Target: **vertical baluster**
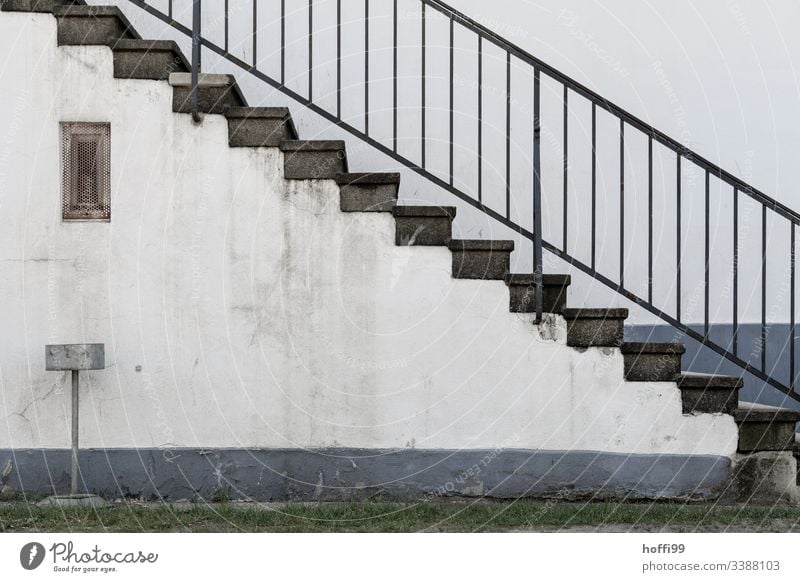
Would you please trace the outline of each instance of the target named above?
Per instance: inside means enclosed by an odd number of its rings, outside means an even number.
[[[365,105],[364,116],[364,131],[365,135],[369,135],[369,0],[364,0],[364,29],[365,33],[364,48],[365,61],[364,88],[364,101]]]
[[[426,24],[425,20],[426,14],[426,5],[424,0],[421,0],[421,166],[424,170],[426,166]]]
[[[483,77],[482,64],[482,37],[479,33],[478,38],[478,83],[478,118],[477,155],[477,162],[478,166],[477,173],[477,182],[478,202],[482,203],[482,168],[483,164],[482,159],[482,111],[483,107],[482,96],[482,81]]]
[[[762,204],[762,251],[761,274],[761,370],[766,373],[766,342],[767,338],[766,323],[766,285],[767,247],[767,234],[766,230],[767,222],[767,206]]]
[[[681,194],[682,187],[681,180],[681,154],[677,153],[677,159],[676,172],[677,176],[676,217],[676,306],[676,318],[679,323],[681,320],[681,266],[682,248],[681,239],[682,219],[681,214],[682,209]]]
[[[620,159],[619,164],[620,178],[619,192],[620,200],[620,243],[619,258],[620,262],[619,267],[619,279],[620,287],[624,287],[625,248],[625,191],[624,187],[625,165],[625,151],[624,147],[625,129],[624,121],[620,119],[619,137],[620,147]]]
[[[789,258],[791,264],[789,268],[789,275],[792,279],[789,283],[789,374],[791,374],[789,381],[789,386],[793,391],[797,375],[795,372],[795,331],[794,327],[795,321],[795,298],[794,300],[795,285],[795,224],[791,221],[788,227],[792,229],[791,240],[791,251]]]
[[[653,138],[651,134],[648,138],[648,303],[653,304]]]
[[[285,86],[285,0],[281,0],[280,29],[280,41],[281,45],[280,52],[281,63],[280,76],[281,85]]]
[[[449,105],[449,185],[454,185],[454,80],[454,20],[451,15],[449,24],[450,24],[449,36],[450,48],[449,58],[450,82]]]
[[[171,21],[173,20],[173,0],[169,0],[168,5],[168,16]],[[227,2],[227,0],[226,0],[226,4]]]
[[[191,106],[193,121],[200,122],[198,86],[200,69],[201,65],[201,0],[193,0],[192,35],[192,60],[191,81],[192,85],[191,90]]]
[[[562,248],[565,253],[568,249],[568,88],[566,83],[563,88],[563,211],[563,222],[562,227],[563,237]]]
[[[252,25],[252,47],[253,55],[252,68],[255,69],[257,68],[257,0],[253,0],[252,17],[253,22]]]
[[[511,120],[511,113],[510,109],[511,101],[511,54],[507,51],[506,66],[506,75],[507,79],[506,88],[506,133],[505,137],[506,143],[505,174],[505,190],[506,218],[510,220],[510,209],[511,201],[510,197],[511,179],[510,156],[511,143],[510,142]]]
[[[541,324],[543,307],[543,275],[542,252],[542,223],[541,200],[541,176],[540,153],[541,126],[540,113],[540,69],[534,68],[534,124],[533,163],[534,177],[533,192],[534,198],[533,202],[534,220],[534,255],[533,259],[534,269],[534,278],[536,290],[536,322]]]
[[[591,148],[591,266],[594,271],[596,265],[596,160],[596,104],[592,101],[591,141],[592,139]]]
[[[312,0],[308,0],[308,5],[308,98],[309,102],[313,102],[313,5]]]
[[[393,0],[393,151],[397,153],[398,114],[398,28],[398,0]]]
[[[224,5],[224,51],[227,55],[229,51],[229,0],[225,0]]]
[[[341,0],[337,0],[336,24],[337,40],[336,50],[337,58],[337,76],[336,74],[337,82],[336,97],[337,105],[337,119],[341,120],[342,116],[341,105],[341,83],[342,79],[341,56]]]
[[[710,276],[710,173],[706,168],[705,177],[705,198],[704,237],[704,335],[705,341],[709,341],[710,325],[710,317],[709,313],[710,309],[710,294],[709,290]]]
[[[734,187],[733,210],[733,294],[732,333],[732,347],[734,356],[738,356],[738,337],[739,333],[738,324],[738,283],[739,253],[738,242],[739,238],[738,227],[738,206],[739,192],[738,187]]]

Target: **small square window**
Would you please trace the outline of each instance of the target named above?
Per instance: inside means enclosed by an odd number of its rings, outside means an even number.
[[[62,142],[62,219],[67,220],[110,220],[110,123],[93,123],[71,122],[61,124]]]

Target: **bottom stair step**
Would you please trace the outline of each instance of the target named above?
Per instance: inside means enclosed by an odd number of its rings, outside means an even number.
[[[745,453],[763,451],[781,451],[793,449],[796,442],[795,427],[800,418],[800,412],[794,410],[750,403],[740,403],[734,414],[734,418],[739,428],[739,452]]]
[[[796,433],[793,448],[793,453],[796,460],[797,466],[797,477],[796,482],[799,487],[800,485],[800,433]]]

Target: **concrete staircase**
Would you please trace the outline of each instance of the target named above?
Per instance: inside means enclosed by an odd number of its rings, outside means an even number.
[[[397,246],[446,246],[452,253],[452,277],[464,279],[504,280],[509,290],[509,310],[518,314],[535,312],[535,287],[532,273],[509,273],[513,241],[452,239],[455,207],[419,206],[397,204],[400,176],[396,173],[349,173],[344,141],[300,140],[288,109],[280,107],[249,107],[233,76],[202,74],[199,87],[199,110],[206,115],[224,115],[228,123],[230,148],[278,147],[283,153],[286,180],[334,180],[339,185],[341,212],[385,212],[394,216]],[[681,343],[629,343],[624,341],[624,322],[628,315],[628,309],[567,308],[567,291],[571,281],[569,275],[547,274],[544,278],[544,312],[565,318],[567,325],[567,344],[577,350],[592,348],[620,349],[623,355],[625,380],[641,382],[676,382],[681,392],[684,414],[732,414],[740,432],[738,450],[742,460],[764,453],[792,453],[800,460],[800,444],[794,430],[800,416],[798,411],[758,406],[737,400],[743,381],[738,377],[684,373],[680,362],[685,349]],[[147,79],[169,82],[173,89],[173,112],[184,114],[191,113],[189,64],[174,42],[142,40],[119,9],[55,0],[4,0],[1,5],[4,11],[51,12],[57,20],[58,45],[106,45],[113,51],[114,77],[125,79]],[[729,493],[733,499],[745,500],[754,495],[752,482],[747,490],[736,483]]]

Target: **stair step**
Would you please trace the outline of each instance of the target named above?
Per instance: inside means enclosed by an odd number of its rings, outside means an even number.
[[[292,140],[297,140],[298,135],[288,108],[284,107],[232,107],[224,111],[228,121],[229,139],[229,147],[279,147],[283,141]]]
[[[398,205],[392,209],[396,226],[396,244],[402,246],[437,246],[448,245],[452,238],[452,223],[456,215],[456,208],[448,206]]]
[[[738,397],[739,391],[743,386],[743,379],[738,377],[713,374],[684,373],[677,376],[676,381],[681,393],[684,414],[697,413],[716,413],[733,414],[738,405]]]
[[[340,209],[344,212],[391,212],[396,204],[400,180],[400,173],[341,173],[334,178],[340,187]]]
[[[313,140],[309,141],[297,140],[281,142],[280,147],[284,154],[284,178],[289,179],[335,179],[336,175],[347,172],[347,162],[345,144],[340,140]]]
[[[174,41],[160,40],[122,39],[116,42],[113,47],[114,78],[164,80],[169,79],[170,74],[176,72],[189,72],[191,66]]]
[[[623,343],[624,327],[624,322],[628,315],[628,309],[622,308],[578,308],[576,309],[564,309],[562,315],[566,319],[568,332],[567,339],[567,345],[575,347],[592,347],[607,346],[618,347]]]
[[[198,109],[201,113],[222,114],[229,108],[246,106],[246,102],[233,76],[225,74],[213,74],[201,73],[198,78]],[[192,82],[190,73],[181,72],[169,74],[169,82],[173,89],[173,111],[181,113],[192,113],[191,94]]]
[[[505,279],[509,288],[510,300],[510,311],[516,313],[531,313],[536,311],[536,297],[535,277],[533,273],[525,274],[508,274]],[[542,307],[544,313],[561,313],[567,302],[567,289],[571,283],[571,276],[559,274],[542,274],[543,292]]]
[[[800,433],[795,433],[793,448],[793,454],[796,460],[797,472],[796,484],[800,487]]]
[[[84,3],[77,0],[0,0],[0,10],[5,11],[28,12],[36,12],[51,13],[58,7],[73,5],[80,5]]]
[[[682,355],[685,351],[685,346],[679,342],[648,343],[626,342],[620,346],[624,359],[625,380],[632,381],[657,382],[662,381],[670,382],[674,380],[681,371],[681,361]]]
[[[795,444],[795,427],[800,418],[800,412],[790,409],[741,402],[734,412],[734,419],[739,427],[739,440],[738,451],[746,453],[764,451],[776,451],[791,450]]]
[[[55,6],[52,11],[57,20],[57,42],[58,46],[83,45],[105,45],[113,47],[118,41],[125,39],[140,39],[139,35],[129,22],[120,9],[115,6],[93,6],[75,5],[65,6]]]
[[[510,270],[510,255],[514,248],[514,242],[510,240],[450,240],[449,247],[452,252],[452,267],[453,277],[463,279],[503,280]]]

